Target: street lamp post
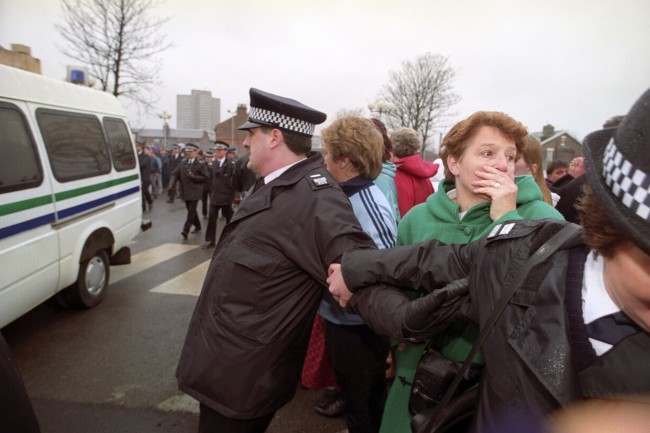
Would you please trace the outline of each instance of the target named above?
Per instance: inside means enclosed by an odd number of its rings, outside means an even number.
[[[159,114],[158,117],[163,120],[163,149],[167,149],[167,141],[169,128],[168,121],[171,119],[172,115],[165,111],[162,112],[164,113]]]

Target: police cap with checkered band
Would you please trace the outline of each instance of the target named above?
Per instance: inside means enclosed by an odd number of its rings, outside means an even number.
[[[650,88],[637,101],[617,128],[607,128],[589,134],[584,140],[584,150],[587,163],[586,171],[587,181],[607,212],[615,226],[622,230],[633,242],[647,254],[650,254]]]
[[[248,121],[238,128],[240,130],[246,130],[263,126],[276,128],[308,136],[313,136],[315,125],[323,123],[326,119],[326,114],[305,105],[295,100],[268,93],[255,88],[250,88],[250,108]]]

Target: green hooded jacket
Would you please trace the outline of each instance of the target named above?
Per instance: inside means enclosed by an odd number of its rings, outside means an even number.
[[[460,208],[447,194],[455,187],[453,183],[445,181],[434,194],[430,195],[425,202],[412,208],[404,217],[398,226],[398,243],[403,246],[433,239],[449,244],[464,244],[486,237],[495,225],[509,220],[526,219],[563,219],[562,215],[551,206],[544,202],[542,194],[532,176],[521,176],[514,179],[518,188],[517,199],[517,209],[506,214],[496,221],[492,221],[489,214],[490,202],[480,203],[469,209],[461,220],[459,216]],[[425,344],[416,345],[400,344],[395,353],[396,375],[388,395],[381,425],[380,433],[411,433],[410,423],[411,417],[408,408],[411,386],[416,369],[424,350]],[[442,347],[441,353],[449,359],[460,362],[468,355],[474,341],[478,336],[478,329],[474,324],[461,323],[452,323],[444,334],[436,338],[437,347]],[[476,362],[483,362],[479,355]]]

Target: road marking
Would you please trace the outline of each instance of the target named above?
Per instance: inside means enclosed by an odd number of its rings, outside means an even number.
[[[151,289],[150,292],[168,294],[185,295],[198,297],[200,293],[203,283],[206,274],[211,260],[207,260],[199,265]]]
[[[179,395],[175,395],[167,399],[160,403],[157,407],[160,410],[168,412],[188,412],[196,414],[200,413],[199,412],[199,402],[188,395],[181,394]]]
[[[117,283],[121,280],[141,272],[156,265],[179,255],[197,248],[197,245],[191,245],[172,243],[166,243],[150,249],[143,251],[132,256],[131,260],[131,264],[111,267],[111,284]]]

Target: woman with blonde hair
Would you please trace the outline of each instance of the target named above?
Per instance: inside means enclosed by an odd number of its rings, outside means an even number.
[[[342,309],[326,291],[318,313],[325,321],[326,349],[344,401],[344,414],[349,433],[376,433],[379,429],[386,395],[385,362],[389,349],[389,343],[387,339],[374,333],[357,314]],[[373,181],[381,172],[384,149],[384,141],[381,134],[370,120],[358,117],[348,116],[337,120],[322,131],[325,165],[348,198],[361,227],[373,240],[378,248],[389,248],[395,245],[397,230],[393,208],[382,192]]]

